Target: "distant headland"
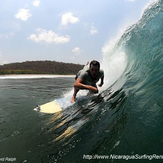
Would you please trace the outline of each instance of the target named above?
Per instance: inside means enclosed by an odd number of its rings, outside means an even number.
[[[83,68],[84,65],[77,64],[71,63],[67,63],[52,61],[25,61],[27,62],[5,64],[4,65],[0,65],[0,75],[20,74],[47,74],[64,75],[75,75],[79,70]]]

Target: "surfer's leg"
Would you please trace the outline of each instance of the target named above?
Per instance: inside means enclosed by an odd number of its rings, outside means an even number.
[[[75,86],[74,89],[74,93],[71,99],[71,103],[74,103],[76,100],[76,96],[79,90],[79,88],[78,90]]]

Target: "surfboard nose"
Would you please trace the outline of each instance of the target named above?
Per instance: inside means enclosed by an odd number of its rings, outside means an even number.
[[[36,108],[33,110],[37,111],[40,111],[41,109],[39,105],[36,105]]]
[[[63,110],[62,109],[59,105],[60,104],[58,104],[54,101],[50,101],[52,102],[49,102],[39,106],[38,104],[36,108],[33,109],[36,111],[43,113],[49,113],[50,114],[55,113]]]

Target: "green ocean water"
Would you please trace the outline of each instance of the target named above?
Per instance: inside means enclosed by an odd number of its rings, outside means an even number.
[[[37,79],[1,79],[0,82],[0,143],[0,158],[5,158],[7,157],[12,158],[16,158],[16,162],[40,162],[39,155],[45,150],[46,152],[46,148],[42,143],[45,135],[42,132],[43,129],[47,127],[47,122],[53,115],[46,115],[37,113],[32,109],[38,104],[43,104],[50,101],[54,100],[54,99],[62,97],[63,93],[69,90],[73,86],[74,78],[70,77],[71,78],[67,78]]]
[[[104,86],[100,90],[98,95],[87,97],[83,92],[78,95],[78,102],[71,106],[69,102],[73,92],[74,77],[69,77],[63,78],[58,77],[52,78],[21,78],[9,79],[0,78],[0,162],[7,157],[10,158],[15,158],[18,163],[26,162],[33,163],[65,163],[70,162],[75,163],[96,162],[101,163],[105,162],[109,163],[126,162],[162,162],[163,158],[163,57],[163,0],[158,0],[148,6],[144,11],[140,20],[126,29],[122,35],[117,41],[105,46],[103,50],[104,54],[101,65],[104,70],[105,74]],[[55,114],[42,114],[32,110],[38,104],[42,104],[53,100],[57,99],[64,109],[63,111]]]

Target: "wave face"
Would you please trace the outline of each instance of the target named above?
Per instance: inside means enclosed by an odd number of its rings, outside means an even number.
[[[51,151],[47,158],[46,152],[42,154],[43,160],[47,160],[50,162],[82,162],[87,161],[84,155],[89,155],[90,162],[94,161],[91,156],[97,155],[106,155],[115,154],[132,155],[137,154],[141,155],[146,154],[161,154],[163,150],[163,134],[162,130],[163,116],[163,37],[163,1],[161,0],[149,5],[144,12],[140,20],[135,24],[131,26],[126,30],[118,41],[113,44],[111,43],[107,45],[103,48],[104,54],[104,59],[102,66],[105,71],[105,85],[102,92],[98,95],[83,99],[77,103],[62,112],[51,117],[51,121],[47,121],[48,129],[42,131],[43,133],[49,135],[46,151]],[[97,160],[100,162],[111,162],[111,160]]]

